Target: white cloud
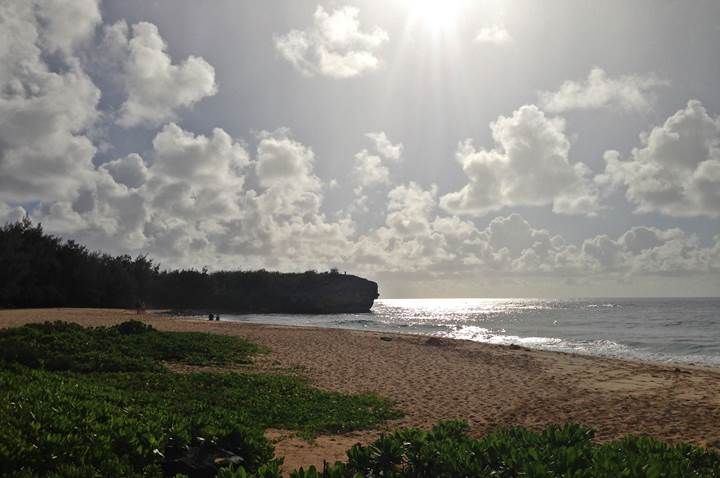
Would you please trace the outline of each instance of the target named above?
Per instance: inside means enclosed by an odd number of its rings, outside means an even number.
[[[455,256],[448,250],[448,245],[444,235],[435,231],[436,223],[434,214],[437,204],[437,190],[434,185],[427,191],[416,183],[411,182],[396,187],[389,191],[385,224],[361,237],[355,242],[351,262],[361,267],[368,267],[374,270],[405,271],[407,272],[434,269]],[[436,226],[445,229],[448,225],[439,220]]]
[[[619,238],[618,242],[623,245],[625,249],[634,254],[660,246],[664,241],[674,239],[682,236],[684,234],[678,229],[673,229],[664,231],[651,227],[637,226],[630,229]]]
[[[613,269],[623,262],[621,245],[604,234],[585,240],[582,245],[581,252],[583,258],[587,260],[587,264],[600,270],[607,269]]]
[[[112,177],[116,183],[124,185],[130,188],[137,188],[143,185],[147,178],[147,168],[142,158],[137,154],[133,153],[125,157],[110,161],[102,165],[101,169],[107,171]]]
[[[559,278],[591,277],[595,280],[625,281],[630,277],[675,274],[690,275],[715,273],[720,270],[720,236],[711,247],[703,247],[697,237],[676,229],[660,229],[652,227],[634,227],[616,238],[602,234],[588,238],[577,245],[547,230],[535,228],[518,213],[496,217],[483,229],[479,229],[472,223],[453,216],[440,216],[435,214],[437,204],[435,188],[425,190],[415,183],[395,187],[388,195],[388,207],[385,224],[356,239],[350,262],[365,270],[428,275],[432,277],[465,277],[469,274],[484,274],[488,277],[511,276],[539,276]]]
[[[482,28],[477,34],[474,40],[477,43],[485,43],[497,45],[501,45],[509,43],[513,41],[513,39],[511,35],[504,25],[500,24],[494,24]]]
[[[190,107],[203,98],[214,95],[217,91],[214,68],[201,57],[190,56],[180,64],[173,64],[166,51],[167,46],[153,23],[141,22],[132,26],[132,38],[128,38],[126,25],[122,22],[112,27],[106,38],[120,43],[112,47],[115,51],[126,50],[126,58],[123,67],[123,74],[128,97],[121,108],[118,124],[125,127],[130,127],[144,124],[153,126],[175,118],[177,109]]]
[[[553,205],[553,212],[561,214],[594,214],[600,207],[596,188],[589,179],[590,171],[584,163],[571,163],[568,158],[570,144],[564,132],[565,124],[561,118],[549,118],[534,105],[526,105],[515,111],[511,117],[499,117],[491,126],[496,148],[489,150],[477,150],[469,139],[459,144],[456,156],[470,182],[459,191],[447,194],[441,198],[441,207],[452,212],[481,215],[504,207]]]
[[[311,233],[315,226],[325,227],[325,218],[320,212],[323,197],[322,182],[314,173],[315,154],[310,148],[292,138],[288,130],[282,129],[273,132],[264,132],[260,134],[261,139],[257,147],[257,160],[255,164],[255,170],[258,181],[263,190],[251,198],[256,205],[260,220],[264,222],[268,237],[280,232],[285,241],[290,240],[287,234],[294,230],[299,236],[295,238],[300,240],[301,234]]]
[[[167,125],[155,136],[150,154],[152,161],[147,162],[137,153],[105,163],[98,168],[94,177],[79,188],[77,195],[73,201],[49,201],[38,206],[32,216],[54,230],[69,234],[95,247],[114,252],[145,251],[156,257],[173,261],[186,261],[194,254],[198,253],[198,260],[208,260],[200,252],[204,243],[205,253],[211,249],[209,238],[223,230],[223,223],[240,217],[244,191],[245,171],[249,163],[248,155],[243,146],[221,129],[215,129],[210,136],[193,134],[171,123]]]
[[[505,217],[497,217],[492,220],[485,231],[488,245],[493,249],[498,251],[505,248],[514,256],[517,256],[527,249],[537,247],[540,243],[544,243],[544,248],[546,251],[549,243],[549,237],[546,231],[535,230],[531,226],[521,215],[516,213]]]
[[[368,133],[364,135],[374,142],[375,150],[385,159],[389,161],[398,161],[401,157],[403,149],[403,144],[401,143],[394,144],[389,140],[384,132],[376,132],[372,133]]]
[[[637,212],[659,212],[674,216],[720,216],[720,117],[712,118],[698,100],[688,102],[687,107],[668,118],[662,126],[656,126],[649,134],[641,136],[643,146],[633,149],[628,160],[621,160],[619,152],[609,151],[605,153],[606,168],[604,174],[597,177],[595,181],[606,187],[625,188],[627,199],[637,206]]]
[[[242,145],[235,141],[221,128],[214,129],[211,136],[197,135],[186,131],[174,124],[168,124],[158,133],[153,141],[154,160],[148,170],[149,178],[142,194],[150,206],[153,219],[166,226],[187,223],[187,228],[191,233],[187,238],[198,239],[203,238],[219,227],[219,223],[240,215],[241,201],[245,180],[245,169],[249,164],[248,154]]]
[[[135,153],[106,163],[95,170],[92,179],[78,184],[76,194],[68,199],[58,198],[40,203],[31,212],[32,218],[43,223],[48,230],[81,240],[91,247],[113,252],[147,252],[167,265],[258,268],[271,267],[287,270],[302,270],[340,263],[351,247],[348,239],[354,232],[354,223],[345,216],[329,222],[321,210],[323,184],[313,171],[314,155],[311,149],[292,138],[286,129],[261,134],[254,163],[244,148],[219,127],[208,136],[191,133],[171,123],[157,133],[147,161]],[[13,220],[24,214],[23,208],[0,202],[0,219]],[[255,166],[259,186],[256,190],[245,190],[247,172],[250,166]]]
[[[36,6],[36,13],[43,24],[42,34],[43,38],[43,44],[47,50],[52,52],[58,50],[68,54],[78,45],[86,41],[93,34],[96,27],[101,21],[100,9],[97,0],[39,0],[34,2]]]
[[[354,233],[354,223],[346,216],[330,222],[321,211],[323,196],[323,183],[314,173],[315,155],[311,149],[293,138],[288,129],[280,129],[273,132],[260,132],[254,166],[259,185],[258,191],[251,190],[243,197],[238,217],[228,222],[225,234],[219,240],[221,250],[256,255],[256,261],[266,267],[269,260],[274,261],[276,266],[289,270],[303,270],[309,268],[317,268],[319,264],[337,264],[350,247],[348,237]]]
[[[652,227],[633,227],[615,241],[604,234],[584,241],[581,250],[581,257],[584,269],[590,272],[621,272],[627,275],[692,273],[710,273],[718,270],[720,255],[718,255],[717,244],[712,248],[702,248],[696,236],[687,234],[678,229],[663,230]]]
[[[408,184],[396,187],[388,193],[388,200],[386,224],[394,231],[394,235],[399,237],[414,236],[425,233],[430,230],[431,215],[436,206],[437,189],[434,185],[430,190],[424,190],[417,184],[412,182]]]
[[[626,75],[615,77],[609,77],[603,69],[595,67],[590,72],[585,82],[565,81],[557,92],[544,91],[539,93],[540,106],[546,111],[554,113],[560,113],[573,110],[615,109],[625,111],[643,113],[650,111],[654,105],[656,99],[655,90],[659,87],[668,85],[667,81],[662,80],[652,75]]]
[[[286,34],[275,37],[275,47],[282,56],[304,75],[311,76],[318,74],[336,78],[347,78],[356,76],[375,69],[381,64],[375,52],[389,39],[387,33],[378,27],[368,33],[361,30],[358,18],[359,11],[356,7],[346,6],[334,9],[330,14],[322,6],[318,6],[313,16],[313,25],[306,30],[292,30]]]
[[[278,187],[294,189],[315,191],[320,189],[320,181],[312,172],[315,159],[314,151],[292,138],[287,130],[280,129],[274,132],[262,132],[260,136],[261,140],[258,145],[258,153],[255,168],[260,184],[266,187]]]
[[[22,220],[27,214],[26,210],[19,206],[11,206],[7,204],[0,202],[0,226],[9,223],[13,223]]]
[[[390,184],[390,172],[380,156],[374,155],[364,149],[354,156],[353,176],[359,187],[355,190],[357,194],[361,194],[363,189],[375,186]]]
[[[197,135],[184,130],[175,124],[171,123],[163,127],[153,140],[155,156],[151,169],[152,173],[158,177],[178,179],[209,187],[225,188],[229,187],[242,188],[243,169],[250,164],[248,154],[242,145],[236,142],[221,128],[214,128],[211,136]]]
[[[377,132],[364,135],[373,142],[373,153],[364,148],[354,156],[353,175],[354,180],[357,186],[355,190],[356,195],[362,196],[364,190],[372,187],[390,184],[390,170],[389,166],[400,161],[403,149],[402,143],[392,144],[384,132]]]
[[[51,37],[44,37],[44,25],[48,28],[56,24],[38,18],[38,12],[46,10],[26,1],[10,1],[0,4],[0,126],[0,200],[19,201],[33,201],[72,197],[81,185],[92,180],[94,169],[92,163],[95,147],[85,133],[94,123],[98,115],[96,108],[100,97],[100,91],[82,69],[78,60],[68,53],[59,61],[61,66],[58,72],[52,71],[45,62],[43,47],[46,43],[52,43],[54,48],[69,49],[80,36],[62,36],[58,26]]]

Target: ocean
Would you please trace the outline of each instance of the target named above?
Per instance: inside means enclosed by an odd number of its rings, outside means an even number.
[[[369,314],[296,315],[273,314],[223,315],[222,320],[252,323],[323,327],[413,334],[462,339],[494,344],[516,344],[529,348],[673,363],[720,366],[720,298],[663,299],[659,298],[609,298],[597,299],[378,299]]]

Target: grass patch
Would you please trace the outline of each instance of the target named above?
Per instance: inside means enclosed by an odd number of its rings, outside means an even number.
[[[193,332],[160,332],[139,321],[130,321],[111,327],[86,328],[77,324],[62,322],[48,322],[0,331],[0,360],[30,367],[56,371],[101,372],[162,371],[161,361],[166,361],[196,365],[220,365],[249,363],[253,355],[261,351],[259,347],[241,338]]]
[[[54,323],[28,326],[0,332],[0,354],[4,366],[0,374],[0,476],[128,476],[162,476],[161,463],[169,446],[180,447],[197,442],[198,437],[241,456],[245,467],[253,472],[265,465],[273,467],[272,447],[262,433],[268,427],[296,430],[307,437],[319,433],[336,433],[371,427],[386,419],[399,416],[386,401],[372,395],[347,395],[317,390],[301,379],[283,376],[253,374],[209,373],[175,374],[164,369],[159,362],[167,360],[195,364],[246,363],[259,348],[236,337],[158,332],[135,322],[109,328],[86,329],[72,324]]]

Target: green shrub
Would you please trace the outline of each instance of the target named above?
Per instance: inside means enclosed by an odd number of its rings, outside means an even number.
[[[186,444],[193,437],[211,430],[207,437],[213,439],[233,435],[236,442],[247,454],[249,467],[258,461],[263,463],[272,457],[272,449],[262,436],[262,431],[236,414],[221,422],[218,414],[200,412],[190,416],[179,414],[172,406],[173,397],[154,397],[148,392],[134,393],[111,384],[117,379],[121,381],[123,377],[110,374],[94,377],[27,370],[23,373],[0,372],[0,475],[6,476],[21,470],[30,470],[36,475],[43,476],[52,472],[92,470],[94,475],[109,476],[139,476],[143,473],[159,474],[160,454],[172,437]]]
[[[465,425],[458,422],[446,422],[438,425],[429,432],[414,430],[402,430],[381,438],[368,446],[356,445],[348,451],[348,462],[336,464],[325,469],[321,476],[306,472],[293,475],[298,478],[325,476],[332,478],[352,478],[358,476],[377,476],[401,478],[481,477],[598,478],[636,477],[641,478],[680,478],[699,477],[708,478],[720,476],[720,454],[685,444],[672,445],[647,437],[628,437],[613,443],[599,445],[592,442],[593,430],[577,425],[550,426],[540,434],[521,428],[500,430],[481,439],[473,439],[465,435]]]
[[[135,320],[130,320],[117,325],[112,328],[118,331],[121,335],[140,334],[150,332],[155,330],[152,326],[141,321]]]
[[[320,470],[312,467],[291,471],[290,478],[354,478],[373,477],[396,478],[449,478],[462,477],[495,478],[714,478],[720,477],[720,457],[718,453],[693,447],[687,444],[671,445],[646,437],[628,437],[612,443],[599,445],[592,442],[593,433],[590,429],[572,424],[549,427],[540,434],[521,428],[503,429],[476,440],[465,435],[466,425],[460,422],[443,422],[428,432],[411,429],[404,429],[380,438],[368,446],[356,445],[347,451],[348,463],[337,462]],[[252,478],[262,476],[235,470],[232,476]],[[262,477],[279,478],[280,473]]]

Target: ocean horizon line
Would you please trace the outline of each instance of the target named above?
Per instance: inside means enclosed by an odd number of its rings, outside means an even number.
[[[487,300],[581,300],[619,299],[662,299],[666,300],[683,299],[720,299],[720,296],[695,296],[691,295],[685,296],[639,296],[635,295],[621,296],[502,296],[496,296],[456,297],[429,296],[421,297],[385,297],[381,295],[377,300]]]

